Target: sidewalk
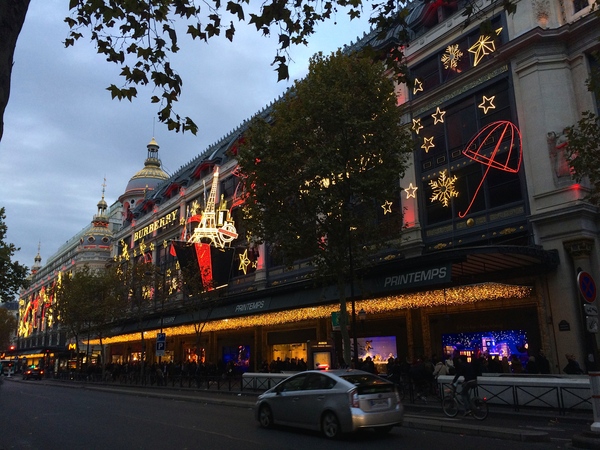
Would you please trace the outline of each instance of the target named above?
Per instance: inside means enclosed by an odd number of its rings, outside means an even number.
[[[548,431],[536,429],[528,429],[523,426],[531,423],[538,426],[531,428],[546,428],[552,424],[569,423],[583,431],[589,430],[593,419],[592,412],[576,412],[559,416],[557,412],[537,410],[516,411],[491,404],[489,417],[484,421],[478,421],[472,418],[448,418],[443,414],[439,402],[434,399],[427,403],[413,404],[404,402],[405,410],[404,427],[417,429],[477,436],[507,440],[531,442],[549,442],[551,437]],[[46,379],[41,381],[26,381],[30,383],[40,383],[68,388],[76,388],[141,396],[246,408],[252,408],[260,392],[197,389],[188,387],[156,386],[147,386]],[[24,382],[18,377],[4,379],[13,382]]]

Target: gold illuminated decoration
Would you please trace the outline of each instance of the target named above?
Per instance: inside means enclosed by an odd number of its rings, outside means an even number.
[[[459,49],[459,44],[454,44],[456,45],[451,45],[447,47],[446,51],[441,58],[443,64],[445,69],[455,69],[463,54]]]
[[[424,149],[427,154],[431,148],[435,147],[435,146],[433,142],[434,137],[429,137],[431,138],[424,138],[424,142],[421,147],[422,148]]]
[[[493,39],[489,36],[484,36],[482,35],[474,45],[470,47],[468,51],[475,55],[475,59],[473,65],[477,66],[483,57],[494,52],[495,50],[495,43]]]
[[[151,244],[150,242],[150,247],[149,247],[152,252],[155,250],[155,244],[153,241]]]
[[[247,273],[247,269],[248,267],[251,263],[250,259],[248,257],[248,250],[246,249],[243,254],[239,254],[240,263],[238,269],[242,271],[245,275]]]
[[[438,123],[444,123],[444,116],[446,112],[447,111],[441,111],[439,107],[437,107],[436,111],[433,115],[432,113],[432,117],[434,120],[434,125]]]
[[[130,259],[130,255],[128,249],[128,247],[124,240],[121,240],[122,249],[121,258],[124,260],[128,260]]]
[[[500,27],[494,31],[497,33],[495,34],[499,36],[501,33],[503,29],[503,27]]]
[[[416,198],[416,192],[418,188],[419,187],[414,187],[411,182],[409,185],[409,187],[404,189],[407,195],[406,197],[407,199],[413,197],[411,198]]]
[[[384,215],[386,215],[388,213],[392,213],[392,202],[388,200],[386,200],[384,204],[380,206],[383,208]]]
[[[419,132],[423,127],[421,123],[421,119],[419,118],[417,119],[412,119],[413,122],[412,129],[418,136]]]
[[[445,170],[440,173],[438,180],[431,180],[429,183],[433,190],[433,194],[431,198],[431,202],[440,201],[445,207],[449,207],[449,202],[452,197],[458,197],[459,193],[455,190],[454,185],[457,179],[457,176],[449,177],[447,175],[447,170]]]
[[[489,109],[494,109],[497,107],[493,104],[495,97],[496,96],[492,96],[489,98],[484,95],[482,103],[477,106],[482,109],[483,109],[485,115],[486,114],[487,114]]]
[[[238,237],[235,226],[230,214],[230,210],[226,207],[226,203],[222,195],[220,203],[217,203],[216,193],[219,182],[219,169],[216,165],[213,172],[213,178],[210,192],[200,221],[187,241],[190,243],[195,243],[206,242],[217,248],[222,248],[229,247],[232,241]],[[196,201],[192,205],[193,209],[196,209]]]
[[[531,297],[533,288],[526,286],[517,286],[494,283],[477,284],[452,288],[411,293],[361,300],[357,300],[355,307],[363,310],[370,315],[380,315],[401,310],[423,308],[443,307],[473,304],[484,301],[525,299]],[[284,325],[307,320],[323,319],[331,317],[331,312],[339,312],[339,303],[326,305],[237,317],[207,322],[204,331],[208,332],[245,329],[266,326]],[[195,331],[193,324],[163,328],[163,332],[170,336],[194,335]],[[103,343],[110,344],[139,341],[141,335],[138,332],[116,336],[103,338]],[[144,332],[144,339],[155,339],[159,329]],[[90,345],[99,345],[98,339],[88,341]]]
[[[422,82],[416,78],[415,77],[413,91],[413,95],[417,94],[417,92],[422,92],[423,90]]]

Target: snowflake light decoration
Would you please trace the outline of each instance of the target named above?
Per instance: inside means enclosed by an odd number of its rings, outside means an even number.
[[[441,56],[441,61],[445,69],[455,69],[463,54],[459,49],[459,44],[454,44],[456,45],[451,45],[447,47],[446,51],[442,57]]]
[[[447,170],[445,170],[440,173],[438,180],[432,180],[428,183],[433,190],[433,194],[430,200],[431,202],[438,201],[442,203],[444,207],[448,207],[450,199],[454,197],[458,197],[459,193],[455,189],[454,185],[457,179],[457,176],[449,177],[447,175]]]

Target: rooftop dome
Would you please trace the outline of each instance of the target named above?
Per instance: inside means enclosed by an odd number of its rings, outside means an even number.
[[[129,195],[143,193],[147,190],[153,190],[161,182],[169,178],[168,174],[161,168],[161,162],[158,156],[158,151],[159,147],[154,138],[150,142],[147,146],[148,150],[148,155],[143,168],[134,175],[130,180],[121,199]]]

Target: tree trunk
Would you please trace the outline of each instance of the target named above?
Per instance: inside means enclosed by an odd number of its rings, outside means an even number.
[[[9,100],[13,59],[16,43],[26,17],[27,12],[30,0],[2,0],[0,3],[0,141],[2,140],[4,123],[3,119],[5,110]]]

